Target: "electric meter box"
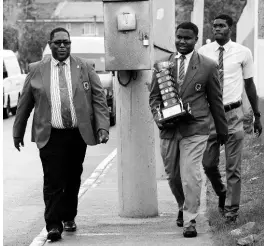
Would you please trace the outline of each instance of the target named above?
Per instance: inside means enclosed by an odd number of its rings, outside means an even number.
[[[153,45],[152,34],[151,30],[152,20],[149,0],[133,1],[103,0],[104,12],[104,21],[105,55],[105,64],[106,70],[114,71],[123,70],[150,70],[152,65],[150,53]]]

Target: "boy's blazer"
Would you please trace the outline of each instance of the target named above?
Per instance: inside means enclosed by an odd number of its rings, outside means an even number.
[[[210,112],[212,115],[215,123],[217,134],[227,134],[227,125],[222,98],[222,93],[218,76],[218,70],[217,65],[213,60],[201,55],[194,51],[189,63],[182,87],[179,94],[184,104],[189,103],[191,107],[193,118],[188,120],[183,119],[177,122],[175,129],[164,129],[160,131],[160,138],[173,138],[177,126],[183,138],[184,137],[195,135],[209,135],[210,129]],[[162,103],[162,99],[156,78],[156,72],[154,71],[151,85],[149,103],[155,120],[156,117],[156,106]],[[167,60],[174,61],[175,65],[172,69],[175,80],[177,77],[177,63],[174,57],[175,57],[175,53],[169,56]],[[175,81],[176,88],[178,89],[178,85]]]

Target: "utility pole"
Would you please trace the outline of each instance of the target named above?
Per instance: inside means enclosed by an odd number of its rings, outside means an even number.
[[[154,50],[154,46],[158,45],[161,49],[167,49],[166,44],[174,39],[166,36],[167,30],[163,30],[173,25],[174,28],[175,23],[166,23],[174,20],[168,18],[168,12],[172,11],[175,16],[174,0],[140,0],[136,1],[108,0],[103,0],[104,6],[105,50],[106,70],[117,71],[119,83],[116,86],[118,143],[117,150],[118,178],[119,208],[119,215],[125,217],[143,218],[157,216],[158,212],[157,190],[155,160],[155,135],[153,119],[149,106],[149,92],[148,87],[151,81],[152,75],[152,68],[157,57]],[[154,31],[157,37],[163,36],[163,43],[160,39],[156,44]],[[170,29],[174,36],[175,29]],[[167,4],[173,2],[173,6]]]
[[[118,1],[104,0],[105,49],[106,55],[106,70],[117,71],[118,77],[118,82],[116,95],[118,144],[117,149],[118,179],[119,207],[119,215],[123,217],[143,218],[157,216],[158,212],[157,192],[154,144],[154,128],[153,121],[148,102],[149,94],[147,84],[151,79],[152,71],[151,71],[154,59],[153,33],[152,12],[152,0],[148,1]]]
[[[146,84],[151,78],[151,70],[140,70],[135,72],[135,79],[125,87],[119,84],[117,87],[117,112],[118,144],[117,152],[118,170],[119,211],[120,216],[127,217],[152,217],[158,215],[157,190],[156,181],[155,156],[154,147],[154,128],[152,116],[148,107],[148,97],[149,93]],[[129,79],[124,74],[119,79]]]

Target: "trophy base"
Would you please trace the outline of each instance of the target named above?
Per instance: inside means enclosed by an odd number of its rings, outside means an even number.
[[[180,116],[186,115],[186,111],[184,110],[180,104],[177,104],[173,106],[168,108],[162,109],[162,111],[163,117],[158,121],[162,122],[160,123],[168,121],[170,119],[176,118]]]

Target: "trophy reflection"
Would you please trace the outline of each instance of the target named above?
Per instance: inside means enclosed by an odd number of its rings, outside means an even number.
[[[159,85],[160,92],[162,96],[162,104],[157,106],[156,108],[159,122],[163,123],[164,122],[172,122],[178,118],[191,114],[191,110],[189,105],[188,103],[184,109],[182,101],[175,87],[175,79],[171,74],[171,69],[174,65],[174,63],[169,61],[164,61],[156,64],[156,68],[157,72],[156,75],[157,81]]]

